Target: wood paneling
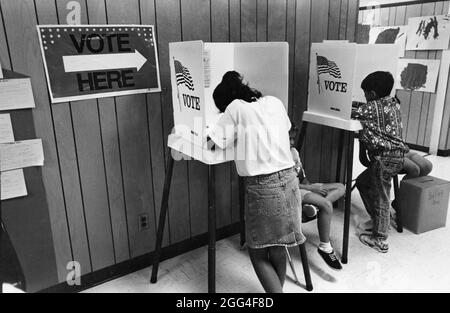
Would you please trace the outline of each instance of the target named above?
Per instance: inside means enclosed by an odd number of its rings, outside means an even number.
[[[216,166],[216,177],[215,184],[216,190],[215,190],[217,214],[216,216],[217,220],[217,227],[219,227],[230,224],[232,220],[233,210],[231,188],[231,178],[232,172],[231,163]],[[211,41],[214,42],[225,42],[229,41],[229,22],[228,15],[222,12],[228,12],[228,1],[220,0],[211,2]],[[201,219],[205,219],[206,214]],[[242,34],[246,31],[242,30]]]
[[[158,37],[158,43],[161,77],[161,81],[163,88],[162,98],[163,135],[165,141],[173,126],[172,97],[170,83],[169,60],[169,42],[181,41],[181,23],[180,2],[175,0],[155,0]],[[169,201],[169,211],[170,243],[178,242],[190,237],[191,233],[190,227],[190,209],[189,196],[188,173],[188,164],[184,161],[180,161],[175,164],[171,190],[177,190],[177,194],[171,193]]]
[[[330,39],[354,39],[358,12],[358,0],[80,0],[82,22],[88,24],[155,24],[158,44],[162,89],[161,93],[129,96],[50,105],[49,97],[35,28],[37,24],[65,24],[68,11],[66,7],[69,0],[24,0],[18,1],[0,0],[0,60],[3,66],[31,76],[37,105],[32,114],[36,127],[36,137],[43,138],[46,161],[41,173],[48,205],[48,222],[53,240],[47,244],[54,248],[55,261],[48,264],[58,275],[43,284],[63,282],[67,275],[66,263],[73,260],[81,262],[83,274],[88,273],[141,256],[153,250],[165,173],[167,153],[166,142],[173,125],[172,99],[169,68],[169,42],[185,40],[200,40],[217,42],[264,41],[285,41],[289,43],[290,92],[288,105],[290,117],[295,125],[299,125],[307,104],[310,43]],[[175,164],[164,245],[172,245],[207,231],[207,166],[194,161],[180,161]],[[314,180],[330,181],[337,165],[335,159],[339,132],[314,125],[308,133],[306,146],[302,153],[309,176]],[[234,164],[217,165],[216,186],[217,224],[220,228],[239,220],[238,178]],[[138,221],[142,215],[148,217],[150,228],[141,231]],[[397,16],[398,10],[388,9],[389,19]],[[323,138],[318,145],[317,138]]]
[[[152,251],[154,247],[155,233],[153,227],[142,231],[139,226],[139,220],[141,216],[146,216],[150,225],[155,225],[155,218],[153,196],[153,191],[149,133],[147,114],[146,95],[134,95],[116,98],[116,109],[122,167],[122,171],[124,186],[124,194],[128,224],[128,231],[131,257],[136,257]],[[105,2],[108,15],[108,23],[113,24],[140,24],[139,0],[113,1],[109,0]]]
[[[76,155],[78,162],[78,166],[85,217],[90,249],[92,265],[92,270],[102,269],[115,263],[113,242],[110,211],[109,210],[101,136],[97,103],[97,100],[88,100],[69,104],[73,127]],[[56,1],[59,20],[59,24],[66,24],[67,9],[67,5],[70,0]],[[88,23],[88,19],[86,7],[86,3],[83,1],[81,8],[81,23]],[[104,230],[98,233],[98,229]]]

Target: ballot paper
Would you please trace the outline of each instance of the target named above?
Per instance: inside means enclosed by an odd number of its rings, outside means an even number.
[[[6,171],[0,173],[1,181],[1,200],[5,200],[20,197],[27,196],[27,192],[25,180],[24,173],[22,169],[15,169],[17,170]]]
[[[11,143],[15,141],[14,138],[13,130],[11,120],[10,114],[0,114],[0,143]]]
[[[34,140],[29,140],[12,143],[0,144],[0,171],[4,171],[35,166],[43,166],[44,160],[43,148],[41,139],[32,139]]]
[[[5,78],[0,80],[0,110],[14,110],[19,109],[34,108],[35,106],[32,89],[31,82],[29,78],[15,78],[11,79]]]

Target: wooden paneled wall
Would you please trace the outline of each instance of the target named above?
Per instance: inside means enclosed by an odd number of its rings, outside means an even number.
[[[402,109],[404,128],[404,135],[407,143],[423,147],[429,147],[430,143],[436,94],[413,91],[398,90],[397,95],[402,104]],[[387,26],[408,25],[408,19],[412,17],[447,14],[449,10],[450,1],[437,1],[418,4],[402,5],[377,9],[361,11],[359,17],[359,23],[369,23],[373,25]],[[444,150],[450,149],[450,136],[449,132],[450,120],[450,97],[448,96],[450,91],[450,81],[447,90],[447,98],[445,102],[445,109],[441,133],[439,149]],[[440,59],[442,55],[442,51],[406,51],[405,58],[430,59]]]
[[[36,127],[36,136],[43,139],[46,161],[42,170],[57,266],[56,271],[59,283],[65,281],[67,275],[66,264],[72,260],[80,261],[83,275],[148,253],[153,250],[167,156],[166,141],[173,125],[168,53],[168,42],[201,39],[205,41],[288,41],[290,45],[290,92],[289,113],[294,123],[298,125],[307,106],[307,95],[310,43],[330,39],[355,39],[359,0],[78,0],[82,8],[82,24],[156,24],[161,73],[162,93],[101,99],[51,105],[49,97],[35,28],[37,24],[65,24],[68,11],[66,7],[69,0],[0,0],[0,59],[3,66],[31,76],[36,102],[33,116]],[[174,173],[164,245],[174,244],[207,232],[207,167],[195,161],[176,162]],[[335,179],[336,157],[338,132],[324,127],[312,126],[308,133],[306,146],[302,153],[311,181],[330,181]],[[238,181],[233,164],[218,165],[216,190],[217,218],[218,227],[229,225],[239,221],[238,198]],[[145,214],[150,220],[150,230],[139,231],[138,218]]]

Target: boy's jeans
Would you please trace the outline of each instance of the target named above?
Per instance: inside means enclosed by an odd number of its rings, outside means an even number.
[[[385,240],[388,238],[388,233],[390,221],[390,194],[392,177],[398,174],[403,168],[404,157],[400,154],[396,154],[392,155],[372,156],[371,161],[372,159],[371,165],[362,173],[358,177],[356,181],[356,185],[366,208],[373,221],[373,230],[372,230],[374,238]]]

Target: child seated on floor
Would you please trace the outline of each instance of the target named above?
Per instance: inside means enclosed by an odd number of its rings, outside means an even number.
[[[352,118],[360,120],[363,127],[359,138],[367,146],[371,165],[356,179],[356,186],[360,193],[364,204],[372,220],[372,233],[363,233],[358,237],[362,243],[382,253],[388,252],[388,235],[390,220],[390,194],[392,177],[396,175],[404,168],[405,160],[405,155],[409,150],[402,138],[403,127],[401,119],[400,105],[398,100],[390,95],[394,85],[394,78],[390,72],[375,72],[368,75],[363,81],[361,85],[368,103],[360,105],[352,113]]]
[[[291,148],[291,152],[295,163],[295,167],[299,180],[299,186],[302,197],[303,209],[303,222],[314,219],[317,214],[317,216],[320,241],[318,252],[328,266],[334,270],[341,270],[342,266],[335,254],[332,246],[330,242],[330,229],[333,210],[333,203],[341,198],[345,192],[345,186],[339,183],[321,184],[311,184],[306,177],[304,169],[298,152],[295,148]],[[318,213],[316,210],[317,206]]]

